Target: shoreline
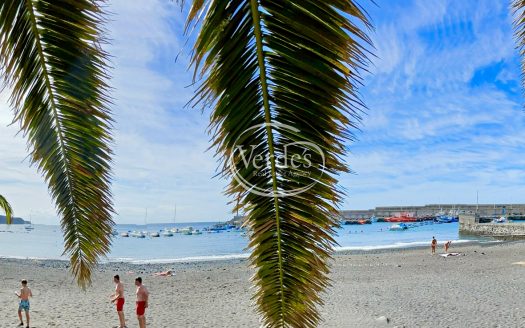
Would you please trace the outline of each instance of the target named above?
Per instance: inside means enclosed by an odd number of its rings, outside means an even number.
[[[213,255],[188,257],[169,259],[151,259],[147,260],[143,259],[100,259],[99,266],[115,264],[144,265],[161,265],[217,262],[222,263],[235,262],[249,259],[250,253],[239,253],[237,254]],[[351,246],[335,247],[334,256],[362,254],[374,254],[423,249],[429,248],[429,242],[412,242],[408,243],[404,243],[385,245],[363,246]],[[466,239],[452,240],[452,244],[456,247],[474,245],[487,246],[506,243],[525,243],[525,240],[500,240],[483,238],[479,240],[470,240]],[[13,256],[0,255],[0,260],[41,261],[57,262],[69,263],[69,260],[58,258],[34,257]],[[438,249],[443,246],[444,242],[438,242]]]

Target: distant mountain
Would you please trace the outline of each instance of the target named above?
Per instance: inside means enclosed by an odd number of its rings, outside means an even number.
[[[12,219],[12,224],[28,224],[29,222],[24,221],[22,218],[14,217]],[[0,224],[6,224],[6,217],[1,215],[0,216]]]

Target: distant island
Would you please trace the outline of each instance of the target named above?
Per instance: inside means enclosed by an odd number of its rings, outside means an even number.
[[[29,224],[29,222],[27,222],[21,218],[15,217],[13,217],[12,220],[12,224]],[[0,216],[0,224],[6,224],[6,217],[1,215]]]

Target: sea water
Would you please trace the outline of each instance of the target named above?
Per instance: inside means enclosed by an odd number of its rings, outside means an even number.
[[[178,233],[170,237],[161,236],[156,238],[149,237],[139,238],[115,236],[112,241],[111,252],[101,261],[122,261],[134,263],[162,263],[213,260],[236,258],[245,258],[249,256],[248,241],[248,236],[240,231],[223,231],[219,233],[204,233],[200,235],[185,235]],[[363,225],[344,225],[337,231],[336,240],[338,245],[335,250],[369,250],[385,248],[398,248],[429,245],[433,235],[440,243],[451,239],[455,244],[471,240],[479,240],[479,238],[460,236],[458,232],[458,223],[451,223],[443,224],[431,223],[401,231],[389,231],[390,223],[374,223]],[[0,226],[0,257],[55,259],[67,259],[63,254],[63,235],[59,226],[45,225],[34,225],[34,230],[27,232],[23,225]],[[157,232],[164,229],[191,227],[201,230],[206,227],[211,227],[215,223],[150,224],[146,226],[130,225],[119,225],[115,227],[118,232],[137,231]]]

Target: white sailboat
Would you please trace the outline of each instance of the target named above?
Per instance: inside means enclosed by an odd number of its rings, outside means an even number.
[[[165,237],[172,237],[173,235],[173,229],[165,228],[162,234]],[[176,210],[176,205],[175,208],[174,213],[174,217],[173,221],[175,222]]]
[[[29,224],[27,224],[25,225],[25,229],[26,231],[30,231],[34,230],[34,228],[32,224],[32,211],[30,211],[30,213]]]
[[[138,230],[139,231],[133,231],[131,234],[132,237],[140,238],[144,238],[146,237],[146,233],[147,232]],[[147,207],[146,210],[145,221],[145,225],[147,228]]]
[[[174,227],[170,230],[168,230],[172,233],[180,233],[181,231],[179,229]],[[176,208],[176,204],[174,207],[174,214],[173,223],[175,224],[176,215],[177,213]]]

